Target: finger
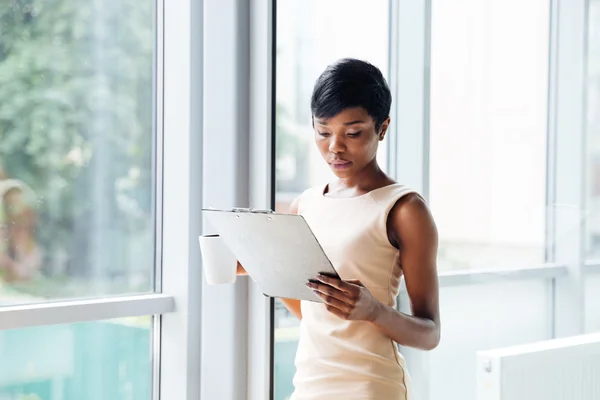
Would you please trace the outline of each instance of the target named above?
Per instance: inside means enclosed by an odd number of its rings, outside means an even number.
[[[342,281],[338,279],[325,276],[319,274],[318,279],[336,288],[345,293],[349,299],[352,304],[360,297],[360,293],[362,284],[359,280],[354,280],[354,282],[358,282],[358,284],[352,283],[349,281]]]
[[[315,282],[309,282],[306,286],[323,295],[337,299],[345,303],[347,299],[347,294],[332,286],[326,284]]]
[[[321,298],[324,301],[326,305],[328,305],[332,306],[341,311],[347,314],[348,314],[352,311],[352,307],[348,304],[334,297],[326,295],[315,290],[315,294]]]
[[[364,284],[359,280],[354,279],[350,280],[346,280],[346,282],[351,284],[359,286],[364,287]]]
[[[353,289],[351,285],[339,279],[330,277],[323,275],[318,275],[317,278],[320,281],[326,284],[334,287],[344,292],[351,293]]]

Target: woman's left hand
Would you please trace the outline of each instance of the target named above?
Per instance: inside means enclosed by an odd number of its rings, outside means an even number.
[[[365,321],[371,322],[375,320],[382,304],[376,299],[372,295],[368,289],[363,286],[361,282],[356,280],[344,281],[334,278],[320,275],[316,278],[321,282],[309,282],[306,286],[310,288],[323,300],[328,311],[342,319],[348,320]]]

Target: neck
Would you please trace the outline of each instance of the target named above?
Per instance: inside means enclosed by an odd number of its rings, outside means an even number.
[[[341,186],[348,188],[354,188],[361,190],[369,191],[373,189],[392,182],[390,178],[382,171],[375,158],[369,163],[363,169],[353,176],[344,178],[339,178],[338,181]]]

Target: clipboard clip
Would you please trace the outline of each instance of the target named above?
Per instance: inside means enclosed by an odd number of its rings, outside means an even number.
[[[232,212],[247,213],[253,213],[270,214],[275,213],[271,210],[265,209],[242,208],[235,207],[231,209]]]

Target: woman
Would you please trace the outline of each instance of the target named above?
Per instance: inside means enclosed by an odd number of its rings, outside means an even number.
[[[400,400],[413,399],[404,359],[399,353],[396,344],[427,350],[435,349],[440,339],[440,325],[436,263],[437,251],[437,230],[425,201],[411,189],[396,183],[381,170],[376,159],[378,145],[384,138],[390,123],[391,94],[382,73],[371,64],[353,59],[343,59],[328,67],[316,82],[311,101],[315,143],[337,178],[328,184],[307,190],[293,203],[291,212],[303,215],[342,279],[318,277],[318,283],[306,283],[324,302],[302,302],[290,299],[283,300],[287,308],[301,320],[300,337],[296,358],[293,400],[371,399]],[[411,301],[412,316],[396,311],[396,300],[402,275]],[[238,265],[238,273],[244,274],[243,266]]]

